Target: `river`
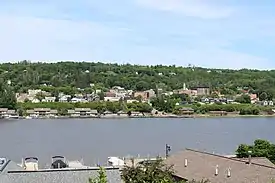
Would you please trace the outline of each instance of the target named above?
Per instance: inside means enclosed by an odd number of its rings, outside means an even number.
[[[22,157],[29,156],[37,156],[43,162],[50,162],[50,157],[54,155],[63,155],[71,160],[79,160],[83,158],[86,164],[105,163],[108,156],[125,156],[130,155],[135,156],[139,155],[146,156],[164,155],[166,143],[170,145],[172,149],[171,154],[185,148],[193,148],[223,154],[234,154],[235,150],[240,143],[251,143],[258,138],[267,139],[274,143],[275,137],[275,123],[274,118],[209,118],[187,119],[138,119],[54,119],[12,120],[0,120],[0,156],[9,158],[20,163]]]

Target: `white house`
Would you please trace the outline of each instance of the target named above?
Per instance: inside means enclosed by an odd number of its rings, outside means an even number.
[[[69,95],[63,95],[63,96],[59,98],[59,102],[68,102],[68,98],[69,99],[72,97]]]
[[[268,106],[273,106],[274,105],[273,101],[264,101],[263,100],[262,105],[266,106],[270,105]]]
[[[82,102],[83,103],[88,102],[88,101],[82,98],[72,98],[71,101],[73,103]]]
[[[121,97],[104,97],[104,101],[117,102],[119,101]]]
[[[30,101],[33,103],[39,103],[41,101],[39,100],[35,98],[34,98]]]
[[[42,99],[42,102],[55,102],[56,98],[57,97],[45,97],[45,99]]]

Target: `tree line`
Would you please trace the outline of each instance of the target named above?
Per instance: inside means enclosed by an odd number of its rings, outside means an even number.
[[[67,115],[67,111],[70,109],[81,108],[88,108],[96,110],[100,113],[107,111],[114,113],[121,111],[128,112],[132,112],[151,113],[154,108],[160,112],[173,113],[179,115],[180,113],[180,109],[185,108],[192,108],[195,114],[206,114],[213,111],[237,112],[241,115],[258,115],[262,112],[269,113],[272,109],[271,107],[257,106],[246,104],[231,104],[221,105],[217,104],[205,105],[196,104],[190,105],[183,105],[177,106],[174,104],[170,104],[169,102],[157,104],[153,101],[152,106],[148,103],[136,102],[131,103],[121,102],[113,102],[95,101],[97,102],[81,103],[71,103],[67,102],[63,103],[57,102],[52,102],[30,103],[32,102],[18,103],[16,104],[16,108],[23,111],[36,108],[49,108],[58,110],[59,115]]]
[[[182,88],[184,82],[189,88],[201,86],[207,86],[213,89],[218,89],[222,94],[231,95],[238,93],[238,87],[245,87],[255,93],[262,94],[262,97],[269,97],[275,94],[274,86],[275,84],[275,70],[267,71],[252,70],[244,69],[240,70],[218,69],[211,69],[196,67],[188,67],[164,66],[160,65],[154,66],[146,66],[126,64],[122,65],[116,64],[109,64],[89,62],[72,62],[44,63],[33,63],[26,61],[21,61],[17,63],[6,63],[0,64],[0,77],[5,81],[9,81],[15,92],[23,92],[31,88],[38,88],[47,85],[66,92],[75,92],[77,88],[81,88],[91,90],[91,82],[94,88],[105,90],[114,86],[121,86],[126,89],[141,90],[160,88],[164,90],[172,90]]]

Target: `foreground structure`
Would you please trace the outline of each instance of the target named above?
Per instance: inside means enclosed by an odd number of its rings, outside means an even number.
[[[38,165],[36,160],[34,157],[32,162],[25,162],[26,158],[23,163],[22,161],[22,166],[17,164],[11,160],[4,158],[0,158],[0,183],[52,183],[56,182],[61,183],[87,183],[90,178],[97,177],[98,173],[99,167],[88,167],[78,165],[74,167],[69,167],[66,162],[59,159],[53,162],[51,168],[47,169],[38,169]],[[110,167],[104,167],[106,171],[107,178],[109,183],[121,183],[120,173],[118,168]],[[30,161],[30,158],[26,159]]]
[[[169,165],[173,165],[175,172],[175,178],[179,180],[208,180],[212,183],[271,183],[275,178],[275,168],[274,164],[265,158],[256,158],[240,159],[233,157],[228,157],[209,153],[190,149],[187,149],[183,151],[170,156],[164,162]]]

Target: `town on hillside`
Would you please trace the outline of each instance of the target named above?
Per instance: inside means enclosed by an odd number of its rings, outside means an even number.
[[[63,92],[53,93],[53,92],[40,89],[28,89],[26,93],[15,93],[17,106],[17,110],[6,107],[0,108],[0,116],[6,118],[18,118],[22,116],[29,118],[37,118],[77,117],[99,117],[103,118],[110,117],[189,117],[216,116],[256,115],[274,115],[273,104],[273,100],[268,98],[266,94],[259,96],[244,88],[238,88],[238,94],[229,97],[220,93],[218,90],[213,90],[209,87],[199,87],[187,88],[185,82],[180,90],[166,91],[161,88],[138,91],[128,90],[120,86],[115,86],[105,91],[98,89],[88,92],[79,88],[76,93],[70,95]]]

